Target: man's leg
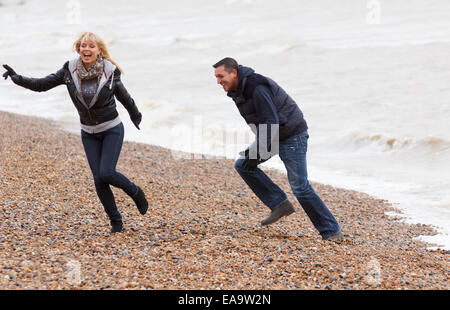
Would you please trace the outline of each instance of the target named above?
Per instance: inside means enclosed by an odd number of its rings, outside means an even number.
[[[305,132],[290,138],[286,141],[280,142],[280,156],[286,168],[289,182],[294,194],[312,222],[323,238],[325,239],[339,232],[341,228],[323,201],[311,186],[308,180],[306,160],[307,145],[309,136],[306,130]]]
[[[252,171],[247,170],[242,167],[242,164],[245,158],[241,157],[236,161],[234,166],[236,170],[242,178],[259,199],[268,207],[272,210],[276,209],[280,204],[287,200],[287,196],[260,168],[256,168],[256,170]]]

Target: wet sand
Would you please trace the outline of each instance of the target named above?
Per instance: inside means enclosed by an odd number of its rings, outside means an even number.
[[[117,169],[145,190],[151,208],[145,216],[140,215],[131,198],[119,189],[112,188],[126,227],[126,232],[111,235],[109,222],[97,196],[79,135],[62,131],[54,121],[0,112],[0,289],[312,289],[449,289],[449,252],[442,250],[428,250],[426,244],[416,239],[419,235],[431,235],[436,233],[431,226],[407,224],[384,213],[394,210],[388,202],[357,192],[314,183],[314,187],[343,228],[344,238],[338,243],[323,241],[292,194],[285,175],[274,171],[267,172],[287,193],[297,209],[296,213],[268,227],[260,228],[260,222],[270,212],[256,197],[233,169],[233,161],[226,159],[174,159],[172,151],[156,146],[125,141]]]

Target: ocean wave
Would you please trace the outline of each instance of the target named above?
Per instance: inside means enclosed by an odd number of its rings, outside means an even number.
[[[432,38],[412,39],[406,39],[401,41],[393,39],[378,38],[378,40],[368,40],[364,38],[348,40],[326,40],[315,42],[311,42],[308,44],[312,47],[320,47],[330,49],[344,50],[353,49],[362,49],[385,48],[391,48],[410,47],[427,45],[438,44],[446,44],[450,43],[450,39],[448,39],[448,34],[444,34],[441,36],[437,36]]]
[[[357,148],[374,147],[380,148],[384,151],[420,150],[430,151],[434,153],[438,153],[446,151],[450,151],[450,141],[446,139],[430,135],[425,137],[397,137],[380,134],[370,134],[359,132],[352,132],[350,136],[351,141]]]
[[[176,124],[187,114],[192,112],[190,108],[185,106],[175,104],[167,102],[144,101],[141,104],[142,113],[146,115],[147,119],[147,122],[151,128],[168,128]]]
[[[278,54],[290,51],[299,48],[305,47],[307,43],[301,44],[297,44],[281,43],[279,44],[272,44],[264,45],[260,47],[260,51],[263,53],[272,55],[274,54]]]
[[[22,0],[1,0],[0,3],[0,7],[5,6],[15,6],[22,5],[26,4],[26,1]]]

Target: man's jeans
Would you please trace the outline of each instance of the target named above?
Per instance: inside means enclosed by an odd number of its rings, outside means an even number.
[[[326,238],[338,232],[341,229],[338,223],[319,196],[311,186],[308,180],[306,159],[307,145],[309,136],[307,130],[301,133],[279,143],[279,155],[285,166],[287,171],[288,180],[294,194],[310,219],[323,238]],[[235,162],[235,168],[243,179],[262,202],[272,210],[279,206],[283,202],[287,200],[287,196],[262,170],[258,168],[254,171],[249,171],[242,168],[242,164],[245,158],[241,157]]]
[[[120,124],[106,131],[100,133],[92,134],[87,133],[82,130],[81,135],[82,141],[85,151],[94,179],[95,186],[97,194],[110,220],[118,221],[122,218],[117,208],[113,194],[111,190],[110,185],[120,188],[126,192],[131,197],[135,195],[138,189],[136,185],[134,184],[124,176],[115,170],[122,146],[124,137],[124,128],[122,122]]]

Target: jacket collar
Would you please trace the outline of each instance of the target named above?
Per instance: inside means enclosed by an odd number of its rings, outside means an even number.
[[[77,62],[80,57],[71,60],[68,67],[71,75],[76,87],[77,92],[76,95],[79,100],[87,109],[91,108],[96,102],[99,93],[103,86],[105,85],[109,78],[113,76],[116,66],[106,59],[103,59],[104,63],[104,71],[101,78],[98,86],[97,91],[92,100],[89,106],[85,103],[81,90],[81,85],[79,84],[77,71],[76,66]],[[112,87],[113,78],[111,78],[111,85]]]
[[[241,102],[243,100],[239,100],[239,97],[243,97],[243,92],[245,88],[247,77],[255,72],[252,68],[240,65],[239,64],[238,71],[238,84],[237,89],[236,91],[232,91],[230,90],[226,95],[230,97],[234,99],[233,100],[237,99]]]

